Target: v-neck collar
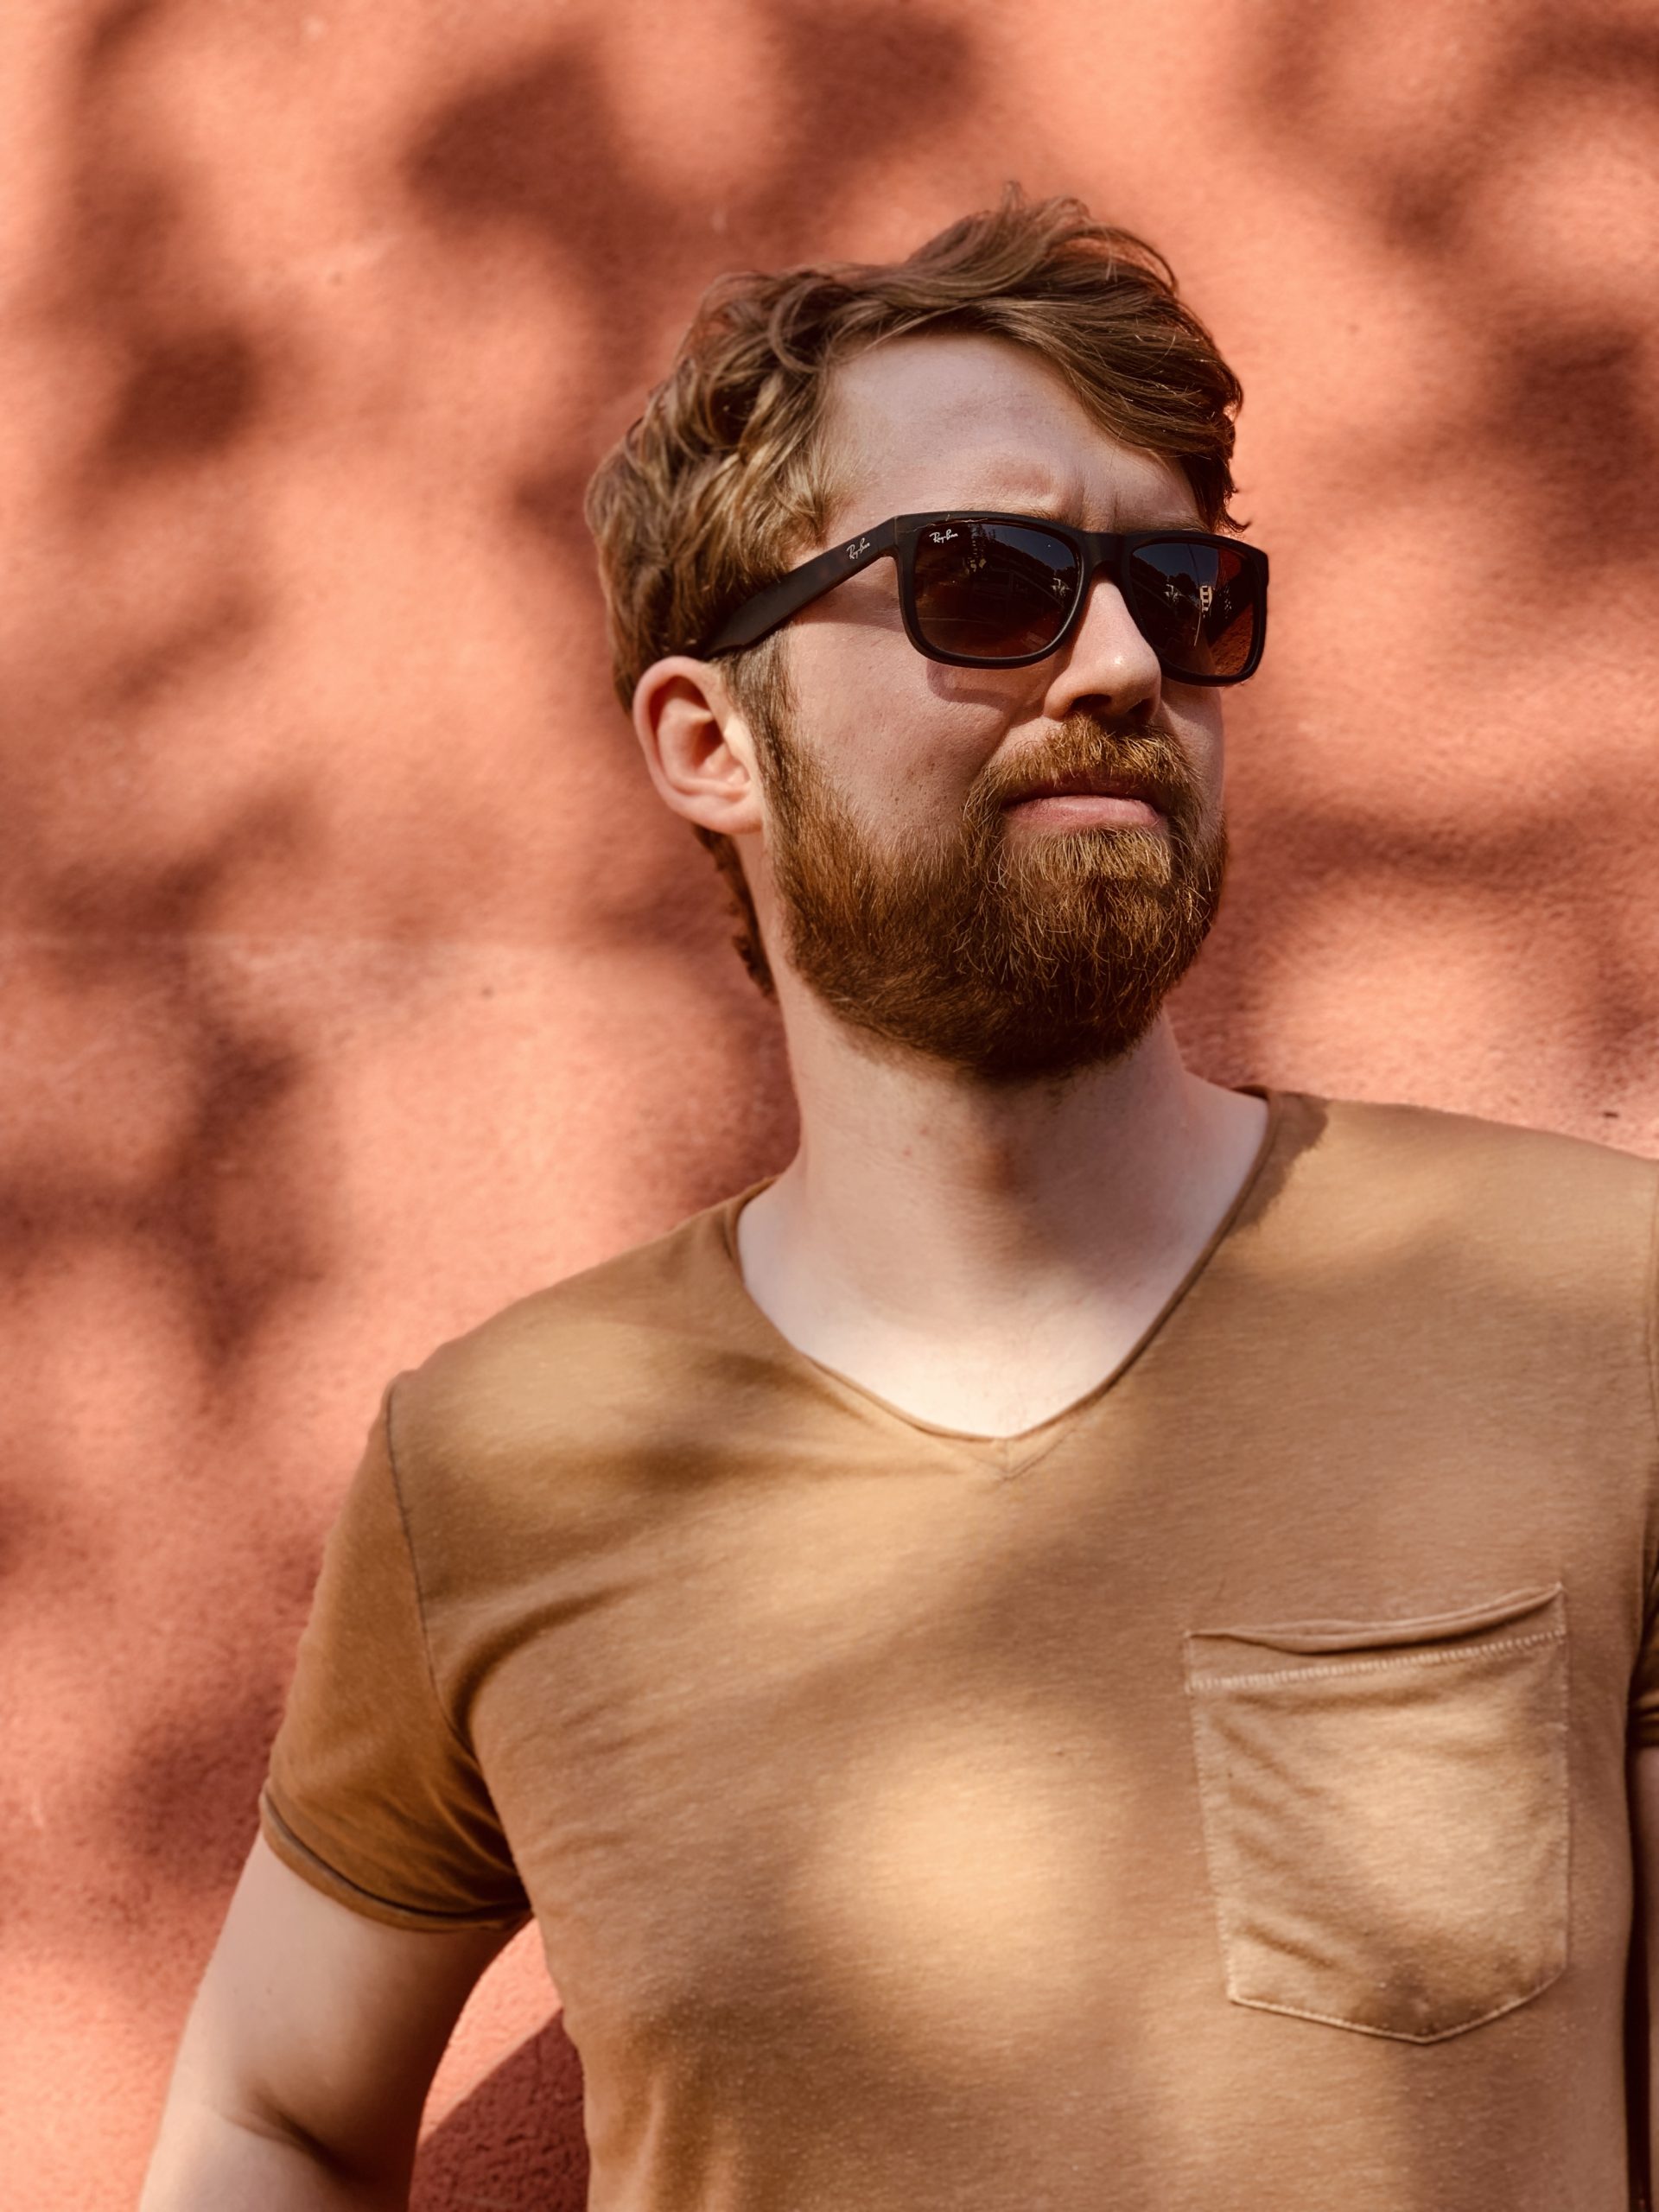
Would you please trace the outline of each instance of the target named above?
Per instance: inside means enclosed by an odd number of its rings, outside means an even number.
[[[1030,1427],[1002,1436],[951,1428],[912,1414],[851,1376],[805,1352],[788,1338],[753,1298],[743,1277],[735,1229],[742,1209],[777,1179],[771,1176],[735,1194],[711,1211],[726,1284],[751,1338],[779,1364],[809,1375],[836,1395],[913,1437],[931,1439],[1007,1476],[1023,1471],[1042,1458],[1109,1395],[1160,1335],[1248,1212],[1294,1117],[1285,1109],[1296,1095],[1252,1085],[1237,1087],[1266,1101],[1268,1114],[1255,1158],[1224,1211],[1190,1265],[1129,1349],[1111,1370],[1072,1402]]]

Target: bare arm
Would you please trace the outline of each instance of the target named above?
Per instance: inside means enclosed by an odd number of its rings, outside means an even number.
[[[139,2212],[388,2212],[405,2205],[423,2099],[454,2024],[475,1980],[508,1939],[511,1930],[407,1931],[365,1918],[312,1888],[257,1840],[247,1862],[186,2027]]]

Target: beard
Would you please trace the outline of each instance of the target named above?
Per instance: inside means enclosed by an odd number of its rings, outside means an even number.
[[[910,849],[882,847],[781,726],[761,731],[761,770],[772,814],[772,865],[789,963],[828,1007],[873,1046],[919,1053],[981,1078],[1005,1082],[1062,1077],[1126,1056],[1147,1033],[1171,990],[1190,968],[1217,914],[1227,859],[1224,820],[1206,823],[1204,799],[1181,747],[1168,733],[1070,716],[1040,752],[985,766],[969,790],[959,825],[933,842]],[[1093,828],[1070,833],[1010,834],[1007,804],[1058,779],[1094,775],[1126,779],[1165,816],[1165,828]]]

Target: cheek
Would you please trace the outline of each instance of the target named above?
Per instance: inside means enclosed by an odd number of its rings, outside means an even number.
[[[831,625],[801,626],[790,640],[796,741],[817,760],[836,791],[867,820],[887,815],[897,805],[912,814],[960,807],[963,797],[997,742],[1001,725],[985,708],[940,697],[928,679],[931,665],[902,636],[838,635]]]
[[[1221,812],[1225,757],[1224,728],[1221,702],[1216,691],[1171,685],[1165,691],[1165,721],[1182,747],[1197,782],[1206,798],[1206,810],[1212,817]]]

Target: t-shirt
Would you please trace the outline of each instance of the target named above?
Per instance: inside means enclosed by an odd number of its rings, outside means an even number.
[[[910,1417],[791,1347],[747,1295],[734,1252],[735,1198],[645,1246],[513,1306],[396,1382],[331,1539],[263,1805],[266,1836],[287,1865],[354,1910],[408,1929],[536,1921],[584,2070],[594,2212],[1616,2212],[1629,2202],[1624,2029],[1633,1887],[1626,1750],[1659,1739],[1653,1164],[1577,1141],[1422,1111],[1278,1096],[1250,1179],[1188,1276],[1116,1372],[1061,1414],[1008,1439],[963,1434]]]

